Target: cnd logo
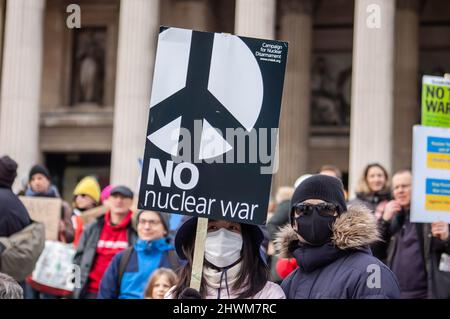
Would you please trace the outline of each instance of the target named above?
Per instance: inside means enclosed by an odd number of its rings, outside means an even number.
[[[172,37],[179,39],[177,43],[163,42],[159,43],[155,59],[161,63],[156,63],[150,109],[151,132],[147,137],[150,142],[166,153],[176,157],[188,150],[188,156],[184,156],[184,161],[197,162],[215,158],[230,151],[234,148],[219,134],[229,128],[239,129],[243,132],[251,132],[260,115],[264,93],[262,75],[257,61],[249,47],[237,36],[218,34],[210,34],[181,29],[170,28],[161,32],[159,38]],[[232,64],[224,52],[228,52],[232,48]],[[165,76],[173,67],[177,70],[171,77]],[[187,136],[191,137],[197,131],[199,136],[193,136],[194,141],[185,141]],[[231,77],[233,80],[224,85],[224,80]],[[199,148],[185,147],[187,145],[199,145]],[[196,123],[200,123],[201,129],[195,130]]]

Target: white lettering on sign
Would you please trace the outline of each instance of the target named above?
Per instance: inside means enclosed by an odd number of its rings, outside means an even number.
[[[122,241],[111,241],[99,240],[97,246],[97,248],[119,249],[124,249],[128,248],[128,242]]]
[[[237,212],[239,218],[243,220],[249,220],[247,219],[253,220],[253,217],[254,211],[259,205],[252,204],[250,209],[250,205],[246,203],[234,202],[234,203],[229,201],[227,202],[221,200],[220,202],[222,210],[222,215],[225,217],[229,214],[233,219]],[[235,206],[232,205],[234,204]]]
[[[186,190],[193,189],[197,185],[199,178],[199,172],[196,166],[191,163],[185,162],[179,164],[174,167],[174,161],[167,161],[165,171],[162,166],[160,161],[157,159],[151,158],[149,164],[149,169],[147,181],[147,185],[154,185],[155,181],[155,177],[157,177],[163,187],[171,187],[172,179],[175,185],[175,186],[181,189]],[[182,171],[187,169],[190,173],[189,181],[185,183],[181,178]]]

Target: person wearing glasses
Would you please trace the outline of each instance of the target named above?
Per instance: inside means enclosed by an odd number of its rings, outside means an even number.
[[[179,264],[174,248],[168,236],[170,216],[168,214],[154,211],[139,211],[136,218],[138,238],[137,242],[129,248],[117,254],[112,260],[101,280],[99,292],[97,298],[100,299],[141,299],[145,298],[145,292],[147,283],[151,275],[158,269],[162,267],[173,269],[178,268]]]
[[[410,216],[412,174],[409,170],[403,170],[398,172],[393,176],[392,185],[394,199],[386,204],[382,218],[379,222],[383,241],[388,246],[386,252],[387,264],[398,278],[400,286],[402,299],[450,298],[450,273],[449,269],[450,261],[450,248],[449,225],[443,221],[437,221],[433,223],[410,223]]]
[[[400,292],[396,277],[385,265],[372,255],[369,245],[378,240],[379,236],[376,219],[366,207],[350,207],[347,211],[342,182],[337,178],[320,174],[309,177],[296,188],[291,200],[290,224],[284,227],[276,241],[276,248],[283,257],[295,258],[299,267],[283,280],[282,287],[288,299],[360,299],[381,299],[399,298]]]

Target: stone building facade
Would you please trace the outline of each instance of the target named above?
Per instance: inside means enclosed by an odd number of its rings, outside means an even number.
[[[0,154],[8,154],[19,162],[19,177],[14,188],[20,188],[20,182],[34,163],[46,163],[67,198],[78,180],[86,174],[96,174],[103,185],[110,182],[126,184],[137,190],[141,159],[143,153],[158,28],[163,25],[289,41],[289,51],[280,121],[279,144],[279,169],[273,180],[273,190],[282,185],[292,185],[300,174],[315,171],[324,164],[336,164],[345,174],[345,180],[352,189],[365,164],[379,161],[391,172],[411,165],[412,125],[420,122],[420,83],[422,74],[441,75],[450,69],[450,2],[441,0],[133,0],[1,0],[0,5],[1,57]],[[79,5],[81,16],[81,28],[68,28],[71,4]]]

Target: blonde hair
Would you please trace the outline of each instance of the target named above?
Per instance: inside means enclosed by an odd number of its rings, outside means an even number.
[[[160,268],[156,270],[155,270],[151,276],[145,290],[144,294],[144,298],[148,299],[152,299],[153,289],[156,282],[160,277],[164,275],[168,278],[170,284],[170,288],[176,285],[178,281],[178,277],[176,273],[171,269],[167,268]]]
[[[372,167],[376,167],[380,168],[383,172],[385,176],[386,181],[382,191],[390,192],[389,176],[386,169],[380,164],[376,163],[371,163],[373,164],[368,164],[365,168],[362,175],[359,180],[355,190],[356,193],[367,194],[373,193],[372,192],[367,183],[367,175],[369,171]]]

